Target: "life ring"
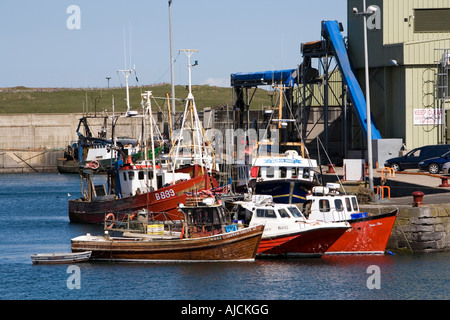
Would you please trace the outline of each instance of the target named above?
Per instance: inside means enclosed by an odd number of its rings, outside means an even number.
[[[87,165],[87,167],[91,169],[96,170],[99,168],[99,164],[98,161],[94,161],[96,160],[89,162]]]
[[[106,226],[107,229],[111,229],[114,225],[114,223],[115,217],[113,213],[108,213],[105,218],[105,224],[107,224],[107,221],[110,220],[111,220],[111,224]],[[111,218],[113,219],[110,219]]]

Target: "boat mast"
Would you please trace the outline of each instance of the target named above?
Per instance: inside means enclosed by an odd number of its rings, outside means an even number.
[[[118,70],[118,72],[121,72],[125,78],[126,80],[126,100],[127,110],[126,115],[128,116],[132,116],[137,114],[138,113],[134,111],[130,111],[130,102],[129,87],[129,83],[128,79],[131,74],[136,72],[134,66],[133,70]]]
[[[151,103],[152,91],[146,91],[145,93],[141,94],[141,97],[146,100],[146,109],[145,114],[149,116],[151,125],[150,126],[150,138],[151,142],[152,158],[152,162],[153,174],[152,183],[153,191],[157,189],[156,170],[156,166],[155,151],[154,144],[153,123],[152,119],[153,115],[152,112]],[[145,147],[145,158],[147,161],[147,147]],[[144,119],[146,118],[144,115]]]
[[[186,147],[191,148],[191,158],[195,164],[202,164],[202,169],[205,164],[206,154],[204,158],[204,152],[207,152],[203,148],[211,145],[207,139],[199,118],[195,101],[194,96],[192,93],[191,68],[199,64],[196,60],[194,64],[191,64],[191,57],[194,52],[198,52],[198,49],[182,49],[181,51],[185,52],[188,58],[189,78],[189,86],[188,84],[189,93],[187,98],[180,130],[178,134],[178,138],[176,141],[177,145],[175,151],[175,157],[174,166],[177,163],[181,142],[183,138],[183,133],[188,116],[190,116],[191,120],[192,140],[191,145]],[[213,165],[214,167],[214,152],[211,150]],[[173,152],[173,147],[172,149],[169,155]],[[212,164],[207,164],[208,168]]]

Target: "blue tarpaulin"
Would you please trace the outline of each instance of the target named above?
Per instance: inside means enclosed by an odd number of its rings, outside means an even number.
[[[282,83],[283,85],[292,86],[294,85],[294,78],[293,74],[297,69],[288,69],[284,70],[278,70],[257,72],[245,73],[243,72],[231,74],[231,86],[246,86],[265,85],[278,84]]]

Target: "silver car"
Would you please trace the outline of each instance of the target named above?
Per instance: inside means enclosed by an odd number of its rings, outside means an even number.
[[[450,174],[450,162],[446,162],[443,166],[442,168],[443,170],[443,174],[446,175]]]

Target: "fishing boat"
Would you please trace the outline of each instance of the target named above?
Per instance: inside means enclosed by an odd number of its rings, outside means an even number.
[[[113,139],[107,139],[107,121],[109,117],[106,115],[96,116],[83,115],[79,120],[76,132],[79,140],[73,141],[65,148],[63,158],[57,159],[57,169],[59,173],[79,173],[80,168],[91,162],[97,163],[97,172],[106,172],[113,168],[113,164],[118,158],[118,151],[110,147],[114,144],[121,145],[126,154],[132,155],[134,159],[145,159],[139,149],[138,140],[126,137],[117,137],[113,143]],[[103,120],[102,126],[96,136],[91,126],[93,122]],[[161,148],[158,148],[157,153],[161,152]],[[113,127],[115,125],[113,119]]]
[[[247,223],[251,226],[263,224],[265,228],[257,254],[262,257],[269,256],[320,257],[350,228],[349,224],[345,222],[337,223],[330,223],[306,219],[296,205],[290,204],[286,204],[274,203],[271,196],[263,195],[253,195],[251,200],[233,202],[237,206],[233,210],[236,215],[235,217],[245,225]]]
[[[305,202],[307,196],[313,187],[318,185],[317,178],[314,170],[317,166],[317,161],[312,159],[301,157],[296,150],[289,150],[284,153],[286,154],[266,156],[259,156],[254,160],[251,172],[251,179],[249,185],[254,185],[254,193],[262,195],[271,195],[274,202],[281,203],[287,203],[292,204]]]
[[[181,218],[178,208],[179,203],[184,203],[188,192],[207,190],[219,186],[211,174],[199,166],[182,168],[172,172],[164,171],[150,163],[146,162],[133,163],[129,161],[118,167],[107,179],[107,187],[103,184],[94,184],[94,174],[91,168],[84,168],[80,174],[82,181],[82,198],[72,199],[68,201],[69,218],[71,222],[92,223],[103,223],[106,214],[113,213],[117,219],[142,209],[147,209],[154,212],[167,212],[175,220]],[[156,186],[151,183],[156,178]]]
[[[57,264],[76,263],[88,261],[91,255],[91,251],[80,251],[82,252],[68,253],[45,253],[35,254],[31,255],[31,259],[33,264]]]
[[[143,212],[133,219],[133,223],[121,221],[105,220],[105,227],[108,233],[103,236],[93,236],[89,234],[71,239],[71,247],[73,252],[92,250],[91,260],[97,260],[139,262],[192,261],[201,262],[240,261],[254,261],[264,228],[263,224],[241,229],[233,228],[223,211],[207,203],[191,206],[188,201],[187,206],[181,206],[180,209],[184,216],[181,231],[172,230],[174,224],[167,223],[171,219],[160,221],[154,220],[154,215]],[[113,237],[108,234],[113,230],[123,232],[121,237]]]
[[[313,188],[312,194],[307,196],[307,201],[304,205],[305,211],[309,218],[329,222],[341,222],[345,221],[349,223],[351,227],[327,250],[326,254],[384,254],[398,213],[398,207],[386,213],[376,214],[360,211],[357,199],[355,195],[349,195],[338,192],[339,184],[333,183],[329,183],[324,187],[317,187]]]
[[[107,173],[106,184],[95,184],[94,179],[95,170],[89,164],[79,172],[82,184],[82,198],[69,200],[69,218],[71,222],[102,223],[106,214],[111,213],[120,218],[141,209],[147,209],[152,212],[167,212],[174,220],[182,218],[177,208],[179,203],[184,203],[188,192],[208,190],[219,186],[210,170],[205,169],[200,163],[195,162],[191,165],[179,166],[175,169],[175,161],[172,168],[159,166],[156,156],[152,156],[151,160],[142,160],[136,163],[119,147],[111,146],[120,152],[122,158],[114,163],[114,169]],[[152,95],[150,91],[141,95],[145,101],[146,108],[142,117],[143,121],[148,118],[152,119],[151,103],[150,102]],[[142,148],[147,155],[147,149],[151,150],[152,155],[155,155],[156,145],[153,133],[154,121],[150,127],[150,149],[146,143]],[[145,137],[144,131],[141,137]]]
[[[252,157],[248,184],[254,193],[260,195],[269,195],[273,197],[273,201],[277,203],[287,203],[291,204],[302,203],[306,200],[306,196],[314,186],[318,186],[318,178],[315,171],[317,167],[317,161],[309,157],[309,153],[304,144],[300,135],[300,131],[288,105],[286,105],[286,109],[289,109],[291,116],[289,119],[283,119],[283,90],[287,87],[279,86],[279,94],[278,119],[274,119],[274,110],[269,110],[271,115],[264,135],[255,148],[257,155]],[[282,137],[293,139],[295,141],[284,141]],[[269,127],[271,132],[271,135],[269,139]],[[289,124],[291,129],[287,132]],[[282,151],[281,153],[275,152],[278,150]],[[298,137],[293,133],[297,132]]]

